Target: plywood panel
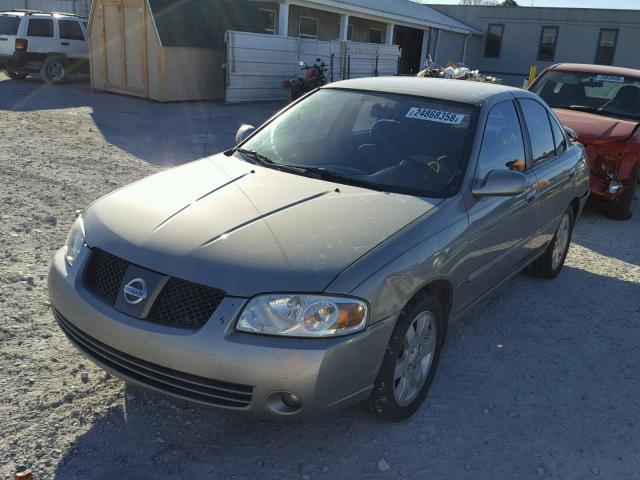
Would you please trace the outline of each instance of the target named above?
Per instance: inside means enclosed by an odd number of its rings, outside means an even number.
[[[112,86],[120,88],[125,87],[124,42],[122,31],[122,6],[104,2],[103,7],[103,18],[105,41],[107,87]]]
[[[144,34],[144,11],[142,6],[131,6],[125,5],[123,8],[124,30],[125,52],[126,87],[129,89],[144,92],[146,87],[146,60]]]

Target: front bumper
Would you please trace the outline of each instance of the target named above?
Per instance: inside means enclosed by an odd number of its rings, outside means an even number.
[[[72,269],[67,268],[62,250],[57,252],[49,272],[49,294],[56,318],[65,334],[86,357],[126,381],[180,400],[221,409],[253,413],[264,417],[282,414],[306,416],[337,410],[366,399],[370,394],[394,324],[393,318],[382,321],[355,335],[331,339],[302,339],[262,336],[236,332],[233,326],[246,300],[226,297],[208,322],[198,331],[183,330],[150,323],[123,314],[110,307],[84,289],[79,275],[88,257],[88,249],[84,248]],[[302,407],[293,411],[278,408],[273,402],[274,392],[292,392],[302,400]]]

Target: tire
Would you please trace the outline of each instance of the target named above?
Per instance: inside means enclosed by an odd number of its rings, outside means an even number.
[[[48,57],[44,62],[41,71],[41,75],[44,82],[48,84],[58,84],[64,82],[66,79],[68,74],[65,57]]]
[[[24,80],[27,76],[29,74],[25,73],[17,72],[13,70],[7,68],[6,72],[9,77],[13,80]]]
[[[369,412],[383,420],[396,422],[404,420],[413,414],[423,402],[434,377],[444,341],[447,323],[445,311],[439,301],[430,294],[425,293],[414,298],[404,309],[395,326],[389,342],[370,398],[364,402],[363,407]],[[412,336],[414,341],[409,341]]]
[[[538,277],[548,279],[552,279],[558,276],[564,265],[568,253],[575,221],[575,215],[573,207],[569,207],[563,215],[555,235],[542,256],[537,259],[528,269],[530,273]]]
[[[636,192],[640,175],[640,163],[637,163],[633,170],[630,178],[625,183],[625,189],[620,197],[606,209],[606,216],[615,220],[628,220],[632,218],[631,206]]]

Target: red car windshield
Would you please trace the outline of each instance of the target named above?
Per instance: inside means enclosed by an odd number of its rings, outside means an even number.
[[[581,72],[553,71],[547,71],[530,89],[540,96],[553,108],[563,108],[640,121],[640,79],[621,76]]]

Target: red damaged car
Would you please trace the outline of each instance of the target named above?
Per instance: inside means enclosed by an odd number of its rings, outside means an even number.
[[[598,65],[566,64],[549,66],[536,80],[529,89],[540,96],[552,107],[563,124],[576,132],[576,140],[585,145],[590,164],[590,188],[593,196],[603,200],[607,203],[606,213],[612,218],[624,220],[631,218],[631,204],[634,197],[640,175],[640,70]]]

